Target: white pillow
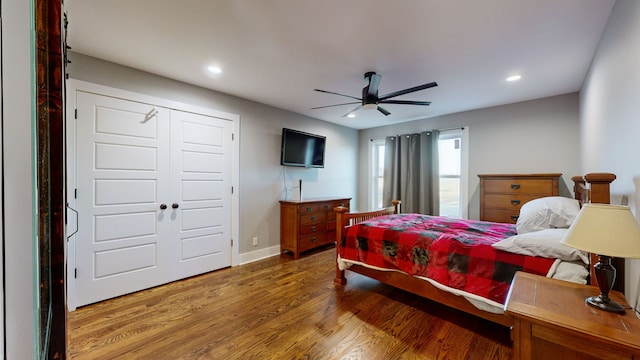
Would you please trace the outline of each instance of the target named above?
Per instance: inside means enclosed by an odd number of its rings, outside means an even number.
[[[545,197],[529,201],[522,206],[516,224],[517,233],[522,234],[534,231],[552,228],[568,228],[575,218],[580,210],[580,206],[577,200],[565,197],[554,196],[552,197]]]
[[[573,261],[582,260],[585,264],[589,264],[589,259],[587,253],[568,246],[561,242],[568,229],[546,229],[527,233],[515,235],[502,240],[491,245],[496,249],[518,254],[543,257],[548,258],[555,258],[567,261]]]

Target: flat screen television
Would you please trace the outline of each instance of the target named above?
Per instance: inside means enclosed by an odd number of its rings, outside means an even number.
[[[281,165],[286,166],[295,166],[313,168],[324,168],[324,158],[326,141],[326,137],[286,128],[283,128],[282,133],[281,160]]]

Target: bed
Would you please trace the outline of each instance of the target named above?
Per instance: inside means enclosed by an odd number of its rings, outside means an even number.
[[[455,219],[414,214],[399,214],[400,201],[394,201],[392,206],[375,211],[356,213],[349,213],[346,208],[336,208],[336,228],[337,252],[335,285],[346,286],[345,271],[357,273],[448,306],[502,325],[512,326],[512,319],[503,313],[503,304],[509,290],[511,280],[516,271],[524,271],[546,276],[557,276],[563,280],[588,282],[591,256],[562,245],[562,254],[558,255],[555,248],[548,256],[547,244],[543,249],[519,248],[516,253],[510,252],[520,239],[527,236],[527,241],[549,235],[557,237],[561,230],[554,227],[567,227],[573,219],[570,214],[579,211],[579,204],[586,202],[610,203],[610,184],[616,177],[612,173],[591,173],[584,176],[574,176],[574,199],[551,197],[533,201],[523,206],[518,225]],[[546,219],[540,232],[533,228],[540,219],[541,209],[551,203],[555,209],[556,204],[575,206],[577,210],[565,207],[555,212],[544,212],[546,218],[553,218],[551,227]],[[527,214],[536,214],[533,219]],[[570,215],[559,216],[563,212]]]

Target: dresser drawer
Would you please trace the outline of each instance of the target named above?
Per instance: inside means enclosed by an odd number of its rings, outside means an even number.
[[[334,208],[340,206],[349,208],[350,204],[349,201],[335,201],[330,204],[330,211],[333,211]]]
[[[512,210],[496,209],[486,208],[484,212],[484,218],[481,220],[485,221],[505,223],[511,223],[516,224],[519,214],[519,210]]]
[[[335,242],[337,241],[336,236],[336,230],[326,231],[326,237],[327,243],[331,242]]]
[[[301,225],[299,231],[299,235],[306,235],[317,234],[326,231],[326,224],[324,223],[315,223],[317,224],[305,225]]]
[[[298,209],[299,213],[300,214],[317,213],[315,212],[321,211],[319,206],[316,202],[311,204],[305,204],[299,205]]]
[[[485,194],[493,193],[512,194],[534,194],[543,195],[547,194],[550,195],[554,193],[554,182],[550,179],[522,179],[514,178],[512,179],[485,179],[484,184],[484,188]]]
[[[331,203],[321,203],[323,204],[318,204],[318,207],[320,211],[326,212],[333,211],[333,209],[331,205]]]
[[[325,222],[327,217],[327,213],[311,213],[313,214],[301,215],[300,214],[299,220],[299,224],[301,225],[305,225],[317,223]]]
[[[486,208],[496,208],[508,210],[519,210],[522,205],[529,201],[534,199],[539,198],[539,196],[524,194],[486,194],[484,198]]]
[[[323,245],[327,243],[326,238],[326,231],[318,234],[314,234],[303,236],[298,237],[298,243],[299,251],[303,252],[304,251]]]

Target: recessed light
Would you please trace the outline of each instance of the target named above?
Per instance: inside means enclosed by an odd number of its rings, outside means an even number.
[[[353,113],[350,113],[346,116],[349,118],[353,118],[357,116]]]
[[[222,69],[218,67],[214,66],[210,66],[206,69],[211,73],[215,74],[219,74],[222,73]]]
[[[512,75],[514,76],[510,76],[505,80],[511,82],[520,80],[523,77],[520,75]]]

